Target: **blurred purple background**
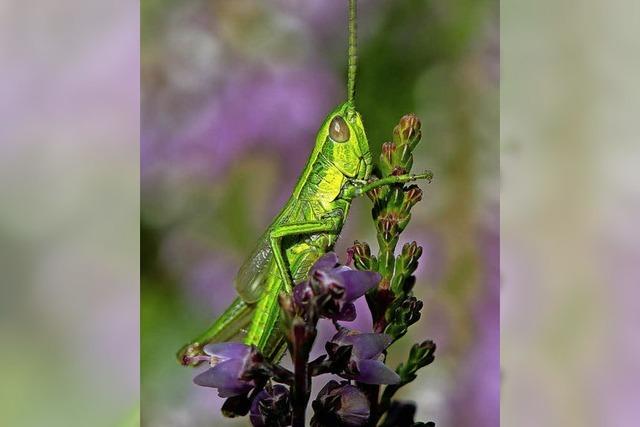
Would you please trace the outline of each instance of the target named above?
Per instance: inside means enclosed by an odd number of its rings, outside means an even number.
[[[55,1],[10,1],[0,4],[0,61],[3,70],[0,85],[0,286],[0,426],[132,426],[137,424],[139,385],[139,146],[139,6],[134,2],[114,4],[69,0]]]

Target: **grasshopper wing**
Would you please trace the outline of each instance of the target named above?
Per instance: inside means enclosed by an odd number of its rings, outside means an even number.
[[[261,296],[273,262],[273,255],[267,234],[265,234],[259,239],[255,248],[251,254],[241,266],[235,278],[235,288],[242,299],[247,303],[255,303]]]

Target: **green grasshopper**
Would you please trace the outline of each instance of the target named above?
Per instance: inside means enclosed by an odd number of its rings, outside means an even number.
[[[181,348],[177,355],[179,362],[186,365],[195,364],[192,358],[201,354],[207,343],[242,339],[246,345],[254,345],[270,360],[280,360],[287,345],[279,323],[280,309],[277,298],[281,292],[292,293],[293,285],[305,278],[314,262],[333,247],[347,218],[352,200],[375,188],[396,183],[404,183],[420,179],[431,179],[431,172],[415,175],[405,174],[369,181],[373,167],[372,158],[361,117],[354,106],[356,62],[356,0],[349,0],[348,96],[348,100],[336,108],[326,117],[317,135],[315,146],[296,184],[291,197],[258,241],[256,247],[240,268],[235,280],[235,287],[239,296],[221,316],[203,333],[190,343]]]

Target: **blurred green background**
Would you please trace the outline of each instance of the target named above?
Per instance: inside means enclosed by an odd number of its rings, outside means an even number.
[[[314,136],[325,115],[345,98],[347,0],[237,0],[142,0],[141,7],[142,122],[141,127],[141,324],[142,424],[149,426],[200,426],[245,425],[249,421],[222,419],[219,410],[221,403],[214,390],[198,388],[190,381],[196,371],[180,368],[173,358],[178,347],[201,331],[233,298],[232,277],[259,235],[286,200],[314,142]],[[416,150],[415,169],[431,168],[436,176],[414,214],[403,241],[415,240],[425,248],[415,292],[426,303],[422,318],[389,356],[395,367],[413,341],[431,338],[438,344],[437,359],[399,397],[418,402],[418,419],[458,427],[497,426],[499,410],[499,205],[499,142],[499,34],[498,1],[468,1],[371,0],[359,2],[359,62],[356,99],[375,158],[401,115],[414,111],[423,121],[423,140]],[[369,200],[357,200],[336,250],[341,257],[354,239],[375,242]],[[357,327],[366,328],[366,316],[362,315]]]

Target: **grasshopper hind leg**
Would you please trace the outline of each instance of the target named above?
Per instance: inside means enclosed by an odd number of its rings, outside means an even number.
[[[285,338],[283,334],[278,330],[272,337],[269,342],[265,356],[269,360],[275,363],[279,362],[283,357],[286,351],[287,347],[287,343]]]
[[[217,318],[209,328],[192,341],[181,348],[177,353],[177,359],[180,364],[187,366],[195,366],[200,363],[191,359],[202,354],[204,346],[210,343],[228,341],[233,340],[242,341],[246,333],[246,329],[252,321],[255,306],[247,304],[240,298],[236,298],[220,317]]]

